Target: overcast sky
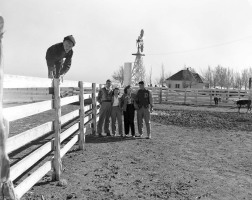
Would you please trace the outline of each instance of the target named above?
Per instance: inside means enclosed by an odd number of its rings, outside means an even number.
[[[43,77],[47,77],[47,67],[45,59],[45,54],[48,47],[63,40],[65,36],[72,34],[76,40],[76,46],[73,48],[74,52],[72,66],[65,78],[73,80],[82,80],[86,82],[94,82],[103,83],[116,70],[126,62],[134,62],[135,57],[130,54],[136,53],[136,41],[141,29],[144,29],[144,63],[147,73],[152,69],[152,79],[159,77],[161,73],[161,65],[164,65],[166,74],[172,74],[182,69],[184,65],[192,67],[199,73],[203,72],[209,65],[213,67],[220,65],[231,68],[238,71],[252,66],[252,5],[251,0],[22,0],[0,0],[0,11],[5,19],[4,52],[4,65],[6,73],[19,75]]]

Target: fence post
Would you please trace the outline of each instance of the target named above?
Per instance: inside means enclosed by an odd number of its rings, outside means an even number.
[[[198,105],[198,98],[197,100],[198,96],[198,90],[196,90],[196,95],[195,93],[196,97],[195,95],[196,100],[195,98],[196,102],[196,105]]]
[[[212,105],[212,90],[210,88],[210,105]]]
[[[184,104],[186,104],[187,92],[185,87],[185,91],[183,92],[185,92],[184,97]]]
[[[160,87],[159,96],[159,102],[161,105],[162,101],[162,87]]]
[[[160,92],[158,86],[157,88],[156,86],[155,91],[157,95],[156,99],[156,103],[159,103],[160,101]]]
[[[55,138],[54,141],[54,150],[53,169],[53,175],[52,179],[55,180],[60,180],[62,165],[60,153],[60,142],[61,124],[61,108],[60,89],[60,79],[55,79],[53,80],[54,94],[54,107],[55,111],[54,130],[54,134]]]
[[[247,99],[251,100],[251,97],[252,93],[251,92],[251,88],[252,78],[249,78],[249,98]]]
[[[166,102],[168,102],[168,98],[169,88],[167,88],[166,91]]]
[[[79,148],[80,150],[84,150],[85,137],[84,126],[84,120],[85,116],[84,107],[84,91],[83,82],[81,81],[79,81],[79,88],[80,92],[79,94],[80,108],[79,112],[80,118],[80,122],[79,126],[80,130],[79,139]]]
[[[227,102],[229,102],[229,96],[230,92],[229,89],[230,91],[229,87],[228,89],[227,100],[226,98]]]
[[[96,134],[97,130],[96,132],[97,126],[97,110],[96,95],[96,83],[92,83],[92,122],[93,120],[92,125],[92,133],[95,134]]]

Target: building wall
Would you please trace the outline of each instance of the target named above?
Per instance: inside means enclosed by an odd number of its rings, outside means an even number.
[[[203,83],[197,83],[197,84],[192,86],[192,88],[203,89],[205,89],[205,84]]]
[[[166,80],[166,84],[168,88],[172,88],[173,89],[178,88],[176,89],[182,89],[183,87],[183,81],[178,81]],[[179,84],[179,88],[178,86]],[[177,84],[177,87],[176,86]]]
[[[166,84],[168,88],[177,89],[183,89],[184,87],[184,81],[174,80],[166,80]],[[203,83],[191,83],[191,87],[191,88],[204,89],[205,89],[205,84]],[[190,85],[190,82],[187,82],[187,85]],[[188,86],[189,87],[190,89],[190,86]]]

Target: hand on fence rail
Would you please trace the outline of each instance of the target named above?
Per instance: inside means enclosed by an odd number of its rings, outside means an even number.
[[[53,71],[48,71],[48,78],[53,79],[54,79],[54,76]]]
[[[153,106],[151,106],[150,109],[150,113],[152,113],[154,109],[153,110]]]
[[[60,82],[62,82],[63,84],[64,79],[64,75],[61,75],[60,78]]]

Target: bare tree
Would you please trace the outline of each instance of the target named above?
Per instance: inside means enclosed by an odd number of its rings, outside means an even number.
[[[242,83],[241,76],[239,72],[236,72],[234,76],[234,88],[241,89],[242,85]]]
[[[165,71],[163,63],[162,62],[161,71],[160,83],[162,87],[164,86],[165,78]]]
[[[218,84],[218,78],[216,68],[212,70],[212,77],[213,83],[213,87],[216,88]]]
[[[205,80],[208,84],[208,86],[210,89],[213,85],[213,74],[212,70],[210,66],[209,65],[206,71],[202,73]]]
[[[243,69],[242,72],[242,73],[232,71],[234,70],[232,69],[223,67],[219,65],[212,69],[209,65],[206,71],[202,73],[206,81],[209,82],[209,86],[212,87],[216,88],[218,86],[222,88],[235,88],[240,89],[244,86],[247,91],[248,86],[249,78],[252,77],[252,68]]]
[[[145,81],[146,77],[146,73],[145,66],[143,66],[143,67],[140,74],[139,79],[140,77],[140,81]],[[137,83],[138,85],[138,82]]]
[[[122,85],[123,85],[124,79],[124,71],[123,66],[120,66],[118,70],[114,72],[114,75],[113,73],[112,78],[116,81],[117,81]]]
[[[248,68],[248,72],[249,76],[248,74],[249,78],[252,78],[252,68],[250,67]]]
[[[171,72],[167,72],[169,73],[165,73],[164,80],[165,82],[165,84],[168,88],[167,81],[166,80],[170,77],[172,76]]]
[[[160,86],[160,77],[156,77],[158,78],[155,78],[154,84],[156,85],[154,86]]]
[[[233,70],[232,70],[229,68],[227,68],[226,75],[226,83],[225,84],[226,88],[230,88],[232,84],[233,80]]]
[[[152,66],[151,66],[148,77],[147,83],[151,86],[152,86]]]
[[[236,85],[235,80],[235,74],[233,70],[232,71],[232,76],[231,74],[230,84],[233,90],[235,87],[235,83]]]
[[[248,78],[252,78],[252,68],[250,66],[248,69]]]
[[[215,70],[216,70],[217,81],[218,85],[222,88],[225,86],[227,75],[227,68],[221,67],[223,66],[218,65]]]
[[[245,90],[247,90],[249,79],[249,72],[248,74],[249,70],[247,69],[243,69],[241,73],[242,73],[241,76],[241,80],[242,86],[246,87],[245,88]]]
[[[155,84],[158,85],[162,86],[166,85],[166,79],[168,78],[166,74],[165,73],[165,69],[163,63],[161,66],[161,72],[160,77],[156,78],[155,80]]]
[[[165,72],[165,80],[173,75],[172,74],[171,72],[167,72],[166,74]]]

